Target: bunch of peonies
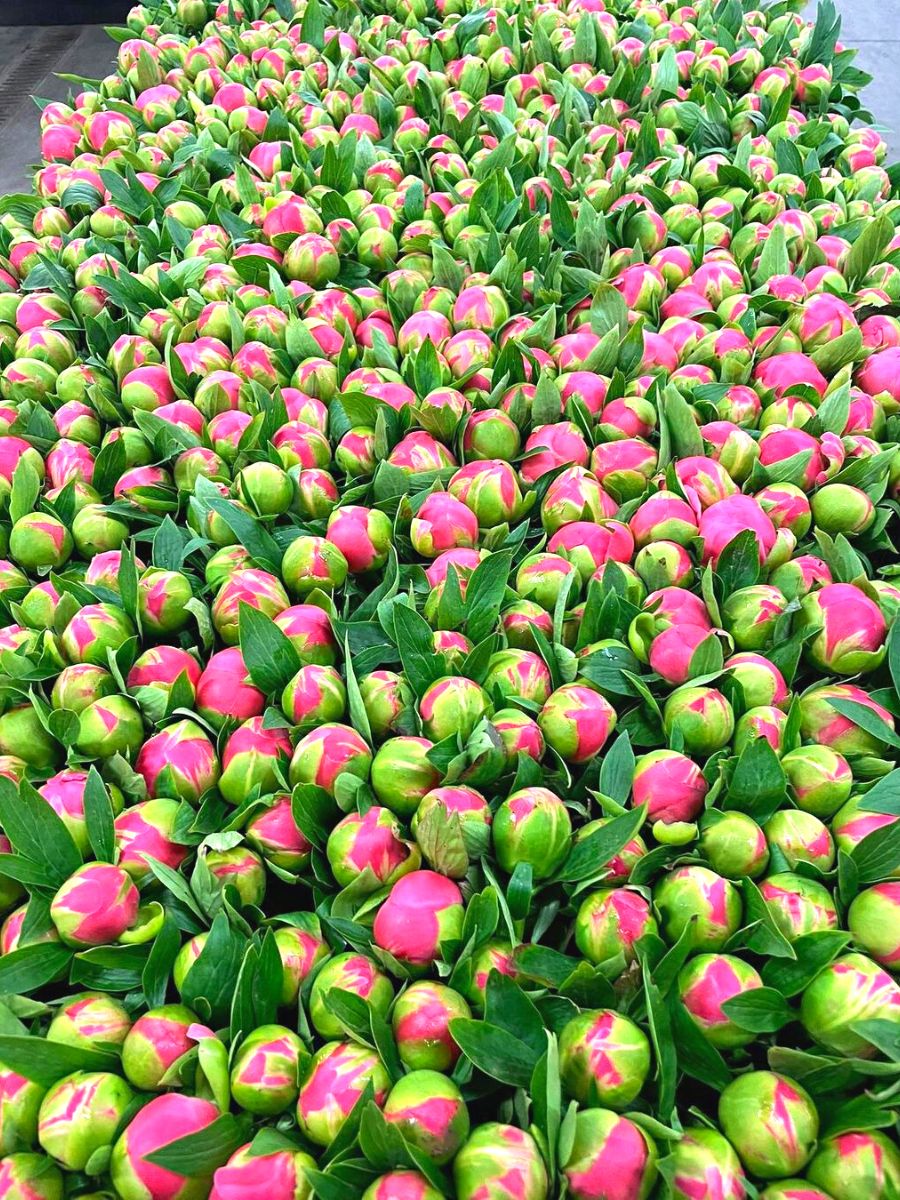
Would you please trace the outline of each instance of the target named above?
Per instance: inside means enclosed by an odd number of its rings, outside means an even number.
[[[0,1200],[707,1200],[900,1200],[900,625],[900,565],[893,541],[900,490],[900,181],[855,94],[863,83],[828,0],[810,26],[793,0],[751,8],[749,0],[505,0],[488,9],[468,0],[162,0],[130,11],[113,74],[64,103],[44,103],[34,192],[0,202]]]

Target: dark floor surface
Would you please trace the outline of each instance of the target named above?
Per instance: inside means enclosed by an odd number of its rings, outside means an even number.
[[[0,194],[28,189],[30,176],[29,167],[38,159],[38,112],[30,97],[65,98],[72,85],[54,77],[54,73],[75,73],[95,79],[109,72],[116,48],[100,26],[60,26],[38,27],[17,26],[0,29]],[[858,65],[874,77],[864,94],[865,101],[884,131],[894,156],[900,156],[900,91],[896,84],[897,63],[900,58],[900,0],[836,0],[843,17],[842,41],[859,48]]]

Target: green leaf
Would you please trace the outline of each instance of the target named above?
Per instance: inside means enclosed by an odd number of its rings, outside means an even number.
[[[144,1160],[154,1165],[184,1176],[197,1177],[208,1176],[220,1166],[246,1141],[249,1128],[249,1118],[242,1119],[226,1112],[202,1130],[176,1139],[158,1149],[144,1155]]]
[[[370,723],[360,691],[355,670],[353,666],[349,642],[349,638],[345,638],[344,643],[345,654],[344,669],[350,719],[352,727],[371,745],[373,741]]]
[[[757,283],[762,284],[774,276],[789,274],[791,269],[790,259],[787,248],[784,228],[780,225],[776,225],[771,230],[766,239],[754,277]]]
[[[142,974],[142,988],[148,1008],[160,1007],[165,1001],[171,971],[182,944],[177,925],[169,916],[164,921],[154,941]]]
[[[760,576],[759,549],[755,533],[751,530],[743,530],[725,546],[718,558],[716,566],[716,573],[720,581],[722,597],[727,597],[740,588],[756,585]]]
[[[795,1019],[796,1015],[787,1003],[781,993],[772,988],[763,987],[750,989],[724,1002],[722,1009],[726,1016],[742,1028],[754,1033],[769,1033],[776,1032],[786,1024]]]
[[[662,1121],[668,1121],[675,1106],[678,1057],[672,1032],[670,1010],[664,1002],[658,989],[651,979],[649,966],[646,960],[642,965],[644,992],[646,1001],[649,1033],[655,1054],[657,1090],[658,1094],[657,1111]]]
[[[852,723],[878,739],[895,748],[900,748],[900,740],[888,723],[867,705],[857,701],[847,699],[835,698],[829,700],[830,705],[838,712],[849,719]]]
[[[673,994],[668,1002],[670,1012],[672,1037],[677,1047],[678,1066],[688,1075],[721,1092],[731,1081],[731,1073],[718,1050],[710,1043],[694,1021],[681,1001]],[[660,1114],[665,1113],[664,1109],[660,1105]]]
[[[46,942],[24,946],[0,957],[0,995],[13,995],[28,994],[38,990],[62,975],[73,957],[72,951],[58,943]]]
[[[230,923],[225,913],[221,912],[216,917],[200,954],[188,971],[181,989],[181,999],[205,1021],[220,1024],[227,1020],[243,957],[246,940]]]
[[[254,684],[262,691],[267,694],[281,691],[300,669],[301,661],[293,644],[269,616],[242,601],[239,607],[239,638],[241,651],[249,674]]]
[[[801,993],[822,969],[836,959],[852,939],[849,933],[837,930],[825,930],[804,935],[796,939],[793,944],[795,959],[772,958],[763,964],[761,972],[766,987],[777,991],[787,999]]]
[[[45,1087],[49,1087],[65,1076],[78,1071],[115,1071],[119,1065],[119,1057],[116,1053],[51,1041],[39,1036],[5,1036],[0,1036],[0,1061],[7,1068]]]
[[[23,780],[18,789],[7,777],[0,777],[0,824],[17,852],[45,869],[47,887],[58,888],[82,865],[82,858],[66,826],[50,805],[40,796],[32,785]]]
[[[535,1067],[541,1055],[517,1037],[506,1030],[487,1022],[463,1018],[455,1018],[450,1023],[450,1033],[468,1059],[483,1073],[501,1082],[516,1087],[528,1088]]]
[[[96,860],[104,862],[115,862],[115,832],[113,810],[108,790],[95,767],[90,766],[84,792],[84,808],[88,837]]]
[[[729,784],[723,807],[728,810],[736,809],[749,815],[758,821],[764,822],[781,806],[786,796],[786,776],[777,754],[766,739],[759,738],[747,744],[742,752]]]
[[[641,827],[646,817],[646,808],[642,806],[614,818],[574,843],[569,855],[556,877],[558,882],[573,883],[595,876],[635,835]]]
[[[491,554],[479,563],[469,580],[466,595],[466,633],[476,645],[494,631],[502,605],[512,560],[512,551],[506,550]]]
[[[634,772],[635,758],[628,731],[622,731],[602,759],[599,784],[601,793],[624,805],[630,796]]]
[[[544,1052],[546,1045],[546,1032],[539,1012],[531,1000],[511,977],[493,969],[489,973],[485,997],[485,1021],[506,1031],[525,1043],[537,1054]]]
[[[852,289],[858,286],[874,264],[878,262],[894,234],[894,225],[889,215],[885,213],[866,223],[862,231],[853,244],[844,267],[844,272],[848,285]]]
[[[433,632],[425,619],[409,605],[398,603],[392,607],[394,638],[407,679],[417,696],[421,697],[430,684],[445,674],[443,659],[434,652]]]
[[[900,1027],[893,1021],[885,1019],[871,1019],[853,1022],[850,1028],[854,1032],[867,1041],[894,1063],[900,1063]]]
[[[9,519],[13,524],[21,518],[34,511],[41,489],[41,479],[28,457],[21,457],[18,462],[13,472],[9,511]]]
[[[861,887],[884,880],[895,873],[900,864],[900,819],[869,833],[855,846],[850,856],[857,873],[857,882]]]

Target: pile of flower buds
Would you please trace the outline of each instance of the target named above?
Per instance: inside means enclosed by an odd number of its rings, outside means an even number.
[[[43,110],[35,190],[0,204],[0,1200],[648,1200],[899,1200],[900,1054],[900,564],[892,538],[900,494],[900,180],[856,95],[865,79],[842,44],[832,0],[807,24],[799,0],[497,0],[165,0],[130,11],[114,74]]]

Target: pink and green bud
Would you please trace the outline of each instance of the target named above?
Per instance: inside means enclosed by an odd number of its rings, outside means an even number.
[[[205,860],[213,885],[219,889],[234,888],[237,892],[240,904],[260,907],[265,896],[267,877],[261,857],[254,851],[244,846],[237,846],[226,850],[209,850],[205,852]]]
[[[852,684],[825,684],[809,690],[800,697],[801,733],[804,739],[829,748],[843,755],[884,757],[887,746],[880,738],[857,725],[831,705],[831,699],[849,700],[864,706],[894,730],[894,718],[890,712],[871,698],[865,690]]]
[[[730,542],[741,533],[748,529],[755,534],[761,562],[765,561],[775,546],[776,532],[773,522],[754,498],[741,495],[729,495],[712,503],[703,512],[700,519],[700,535],[703,540],[703,561],[716,563],[721,553]]]
[[[347,774],[363,781],[367,781],[372,765],[372,753],[360,735],[349,726],[338,723],[328,723],[303,736],[296,745],[290,765],[289,774],[291,784],[310,783],[322,788],[334,797],[337,782],[341,775]]]
[[[4,1066],[0,1066],[0,1150],[4,1156],[19,1150],[34,1147],[37,1140],[39,1110],[45,1094],[45,1088],[33,1081]]]
[[[347,560],[339,548],[331,541],[312,535],[302,535],[290,543],[282,559],[282,576],[289,591],[301,599],[315,589],[331,592],[342,587],[346,579],[349,568]]]
[[[315,468],[305,469],[293,468],[290,473],[295,485],[294,506],[299,515],[307,520],[326,518],[339,502],[339,491],[333,476],[326,470]]]
[[[376,1052],[364,1046],[344,1041],[334,1041],[325,1044],[313,1057],[300,1088],[297,1106],[297,1120],[301,1133],[316,1145],[327,1146],[337,1134],[367,1086],[371,1084],[376,1104],[383,1107],[390,1085],[389,1077]]]
[[[473,788],[463,785],[454,785],[435,788],[428,792],[421,802],[412,818],[410,826],[414,837],[422,821],[435,809],[440,809],[442,820],[448,821],[450,814],[456,814],[466,847],[473,858],[479,856],[488,847],[492,817],[490,808],[485,798]]]
[[[580,576],[576,567],[561,555],[548,552],[538,552],[528,556],[523,562],[516,573],[515,590],[521,598],[533,601],[552,614],[565,582],[573,576],[573,583],[569,586],[568,599],[570,604],[577,601],[580,588]]]
[[[392,543],[392,528],[390,518],[379,510],[356,505],[348,505],[334,510],[329,517],[326,536],[342,553],[348,564],[350,572],[354,574],[380,570],[386,563]]]
[[[574,1133],[570,1152],[562,1169],[567,1187],[567,1193],[574,1200],[646,1200],[655,1184],[657,1172],[657,1153],[655,1145],[643,1129],[634,1122],[604,1107],[593,1107],[578,1112],[575,1118]]]
[[[149,648],[136,659],[126,679],[128,691],[141,703],[167,703],[177,681],[181,680],[193,698],[203,670],[196,658],[187,651],[173,645],[163,645]],[[68,671],[83,670],[98,670],[98,668],[72,667]]]
[[[398,1128],[406,1141],[438,1165],[444,1165],[453,1158],[469,1134],[469,1114],[459,1088],[443,1074],[433,1070],[419,1069],[410,1072],[394,1084],[384,1104],[384,1114],[387,1121]]]
[[[415,695],[403,675],[387,669],[380,669],[365,675],[359,682],[360,693],[374,740],[381,741],[399,731],[406,717],[411,716],[415,703]]]
[[[777,529],[789,529],[798,539],[805,536],[809,529],[812,519],[810,502],[803,490],[796,485],[788,482],[770,484],[757,493],[755,498]]]
[[[294,820],[290,796],[282,795],[275,799],[271,806],[253,816],[244,829],[246,841],[272,867],[296,876],[303,872],[308,864],[312,847]]]
[[[852,1028],[856,1023],[872,1020],[900,1025],[900,985],[880,966],[864,954],[853,952],[844,955],[823,969],[803,993],[800,1012],[801,1021],[810,1037],[828,1051],[850,1057],[872,1057],[876,1052],[875,1047]]]
[[[813,519],[817,528],[833,535],[841,532],[846,536],[858,535],[866,531],[874,522],[876,515],[875,507],[870,497],[859,488],[839,483],[830,483],[818,489],[813,495],[811,503]]]
[[[734,715],[730,704],[720,692],[714,688],[705,686],[683,686],[672,693],[666,701],[663,711],[663,723],[667,738],[671,739],[677,733],[681,738],[687,754],[709,755],[720,749],[730,741],[734,731]]]
[[[103,667],[86,664],[74,664],[63,669],[55,680],[51,694],[51,703],[53,708],[65,708],[80,713],[96,700],[114,694],[117,690],[116,682],[110,672]]]
[[[456,1063],[461,1052],[450,1032],[450,1023],[453,1019],[471,1017],[471,1010],[465,999],[457,992],[443,984],[427,980],[415,981],[399,995],[392,1012],[392,1027],[401,1061],[411,1070],[450,1071]]]
[[[393,883],[402,876],[418,868],[420,857],[417,847],[402,838],[400,824],[393,812],[386,808],[372,805],[365,813],[351,812],[336,824],[329,835],[326,852],[334,878],[342,888],[354,884],[365,871],[371,874],[371,890]]]
[[[582,525],[592,522],[600,522],[615,516],[619,505],[603,489],[594,475],[583,467],[573,466],[563,470],[550,482],[541,505],[541,521],[548,534],[554,534],[573,522]],[[626,544],[619,531],[617,548]]]
[[[803,1179],[786,1179],[772,1184],[761,1192],[760,1196],[766,1200],[833,1200],[825,1192]]]
[[[572,837],[572,823],[568,810],[561,799],[548,789],[541,787],[528,787],[520,790],[507,797],[496,812],[492,828],[493,844],[498,863],[510,875],[520,862],[531,864],[535,879],[549,878],[562,865],[570,849]]]
[[[419,703],[419,710],[426,736],[436,743],[456,733],[464,742],[483,718],[491,716],[492,706],[483,689],[475,682],[462,676],[447,676],[437,680],[427,688]],[[379,751],[375,758],[374,773],[378,764]],[[394,744],[390,741],[385,744],[386,749]]]
[[[441,1200],[441,1193],[431,1186],[424,1176],[415,1171],[405,1170],[394,1170],[376,1179],[362,1195],[362,1200]]]
[[[105,1072],[78,1072],[64,1078],[48,1090],[41,1105],[38,1126],[38,1139],[43,1150],[65,1169],[72,1172],[83,1171],[93,1154],[111,1146],[120,1122],[134,1099],[134,1094],[128,1084],[117,1075]]]
[[[293,645],[303,664],[334,665],[338,659],[338,650],[329,615],[324,610],[313,604],[300,604],[286,609],[275,616],[275,623]]]
[[[769,849],[765,834],[759,825],[748,815],[736,810],[723,811],[711,807],[701,818],[699,848],[709,865],[716,873],[731,879],[744,877],[755,878],[764,873],[769,861]]]
[[[874,960],[895,973],[900,963],[900,924],[897,919],[900,906],[900,882],[886,881],[860,892],[851,903],[848,913],[848,926],[857,945]]]
[[[214,746],[201,726],[189,719],[182,719],[148,739],[141,748],[135,763],[137,772],[143,777],[150,798],[167,798],[196,803],[219,779],[219,763]]]
[[[627,1017],[611,1010],[585,1011],[570,1020],[563,1028],[559,1039],[560,1075],[567,1093],[583,1105],[618,1110],[628,1108],[640,1094],[649,1073],[651,1058],[649,1041],[641,1029]]]
[[[805,656],[814,666],[827,673],[851,675],[875,670],[884,659],[887,627],[879,606],[855,585],[837,583],[828,585],[802,598],[799,629],[819,629],[805,645]]]
[[[772,644],[776,625],[787,606],[786,598],[775,588],[770,585],[755,585],[734,591],[726,600],[722,608],[722,616],[724,627],[731,635],[736,646],[742,651],[761,651]]]
[[[509,1200],[547,1200],[549,1193],[547,1171],[537,1144],[529,1133],[509,1125],[490,1123],[477,1127],[457,1155],[453,1164],[453,1177],[457,1200]]]
[[[107,1050],[116,1049],[122,1045],[132,1025],[131,1019],[123,1004],[108,994],[87,992],[79,994],[65,1001],[56,1011],[47,1030],[47,1040],[81,1048]]]
[[[815,1148],[819,1125],[818,1113],[812,1099],[800,1085],[784,1076],[768,1071],[751,1071],[734,1079],[720,1095],[718,1110],[719,1122],[725,1135],[737,1151],[746,1169],[761,1179],[777,1179],[799,1173],[809,1161]]]
[[[237,571],[220,587],[212,606],[212,620],[218,634],[226,645],[235,646],[239,641],[239,622],[241,605],[246,604],[272,619],[290,607],[290,601],[280,581],[270,573],[253,568],[246,568]]]
[[[789,697],[789,692],[781,671],[767,658],[760,654],[748,650],[733,655],[725,661],[725,667],[740,686],[744,701],[748,709],[763,706],[783,706]]]
[[[623,888],[604,888],[589,893],[579,907],[575,921],[575,942],[581,954],[590,962],[598,966],[613,962],[621,954],[626,964],[634,961],[636,954],[635,943],[647,934],[657,934],[657,924],[648,901],[638,892]]]
[[[494,695],[497,690],[504,701],[520,699],[543,705],[552,693],[552,683],[548,667],[536,652],[525,650],[506,649],[498,651],[491,656],[482,686],[489,695]]]
[[[318,918],[310,914],[302,914],[299,922],[276,929],[274,936],[282,964],[283,978],[280,1002],[282,1007],[292,1006],[296,1004],[300,989],[304,982],[329,955],[330,951],[322,936]]]
[[[61,939],[68,945],[80,949],[116,942],[136,921],[140,897],[128,873],[119,867],[106,863],[94,862],[83,865],[57,891],[50,905],[50,916]]]
[[[654,889],[654,900],[663,937],[673,945],[688,930],[688,942],[698,951],[719,952],[740,927],[742,908],[740,895],[734,884],[706,867],[690,865],[677,868],[658,882]]]
[[[58,569],[68,560],[74,547],[71,533],[61,521],[49,514],[36,512],[20,517],[13,526],[9,536],[9,552],[12,559],[25,570],[31,572],[43,572],[49,569]]]
[[[150,1010],[139,1017],[129,1031],[122,1046],[122,1067],[129,1082],[141,1091],[162,1091],[170,1082],[168,1072],[179,1059],[193,1049],[196,1043],[190,1035],[190,1029],[198,1020],[189,1008],[179,1004],[171,1004]]]
[[[820,1144],[807,1172],[808,1179],[836,1200],[886,1200],[900,1189],[900,1154],[894,1141],[885,1133],[873,1130],[866,1132],[846,1132],[826,1139]]]
[[[340,674],[335,667],[323,666],[311,662],[299,670],[281,694],[281,707],[288,720],[303,729],[341,719],[347,708],[347,689]]]
[[[770,876],[761,883],[760,890],[770,915],[784,937],[791,942],[808,934],[836,928],[838,924],[837,913],[831,893],[822,883],[791,872],[782,872]]]
[[[63,1174],[51,1160],[43,1155],[35,1153],[19,1152],[0,1158],[0,1194],[13,1200],[20,1197],[24,1200],[63,1200],[64,1192]]]
[[[133,623],[123,611],[108,604],[100,603],[86,606],[73,616],[63,632],[60,640],[61,648],[71,663],[85,663],[105,667],[108,663],[108,653],[116,651],[137,633]]]
[[[192,588],[186,576],[179,572],[150,567],[140,578],[138,584],[138,606],[143,630],[158,636],[179,631],[189,622],[190,614],[186,606],[192,598]]]
[[[553,692],[543,706],[537,720],[547,745],[569,763],[580,764],[590,761],[601,751],[616,725],[616,711],[606,699],[590,687],[570,682]]]
[[[276,1150],[266,1154],[252,1154],[252,1146],[248,1145],[235,1152],[224,1166],[216,1170],[213,1179],[213,1187],[208,1200],[251,1200],[264,1194],[271,1200],[312,1200],[313,1192],[305,1172],[316,1167],[314,1159],[303,1151]]]
[[[704,1126],[688,1126],[680,1140],[675,1143],[672,1150],[673,1166],[672,1191],[677,1200],[743,1200],[747,1193],[746,1181],[740,1160],[730,1142],[717,1131]]]
[[[512,523],[519,514],[523,501],[516,470],[508,463],[497,459],[470,462],[457,470],[447,484],[449,494],[461,501],[474,515],[480,527],[487,528],[507,522]]]
[[[325,963],[314,979],[310,993],[309,1002],[310,1018],[315,1029],[322,1037],[330,1039],[344,1037],[346,1032],[331,1010],[329,992],[334,988],[351,993],[364,1001],[381,1017],[386,1017],[394,995],[393,986],[388,978],[371,958],[358,952],[346,952],[333,957]]]
[[[801,809],[822,819],[829,819],[849,798],[853,783],[852,771],[846,759],[828,746],[822,745],[801,746],[785,754],[781,761],[795,800]]]
[[[413,971],[429,966],[445,952],[445,948],[460,937],[463,921],[463,905],[461,893],[453,881],[432,871],[416,870],[398,880],[376,915],[373,928],[375,944]]]
[[[274,463],[262,461],[250,464],[242,469],[235,480],[235,491],[240,500],[258,517],[264,520],[272,519],[285,513],[291,507],[295,490],[293,481],[286,471]]]
[[[724,954],[701,954],[691,959],[681,970],[678,980],[678,987],[682,1002],[695,1023],[709,1041],[719,1049],[731,1049],[750,1044],[757,1035],[740,1027],[723,1010],[723,1005],[734,998],[764,985],[758,972],[751,965],[732,955]]]
[[[232,1098],[239,1107],[257,1116],[275,1116],[289,1108],[297,1098],[299,1089],[299,1073],[304,1054],[303,1043],[296,1033],[281,1025],[265,1025],[257,1028],[242,1042],[232,1060],[230,1082]]]
[[[434,743],[426,737],[401,736],[387,739],[376,751],[371,768],[371,784],[379,803],[404,819],[412,816],[423,797],[441,782],[441,773],[427,757]],[[433,715],[441,728],[449,720],[439,692]],[[472,684],[479,694],[474,699],[479,703],[483,702],[483,694],[476,684]]]
[[[461,500],[447,492],[434,492],[427,497],[411,522],[410,537],[414,549],[420,556],[432,559],[449,550],[476,547],[478,539],[478,521],[472,510]]]
[[[462,448],[466,461],[493,460],[512,461],[519,453],[521,442],[519,430],[514,421],[502,409],[485,409],[471,414],[466,420],[462,437]]]
[[[90,558],[95,555],[119,550],[126,540],[129,532],[127,524],[120,518],[108,512],[99,503],[87,503],[78,509],[72,523],[72,533],[76,549],[82,558]]]
[[[282,768],[285,772],[293,748],[286,730],[279,728],[265,728],[263,717],[252,717],[233,732],[225,745],[221,760],[222,771],[218,783],[219,792],[230,803],[240,806],[256,788],[262,796],[278,790]]]
[[[49,778],[38,790],[40,794],[66,826],[82,856],[87,854],[90,847],[84,809],[84,792],[88,774],[80,771],[66,769]]]
[[[817,816],[797,809],[782,809],[775,813],[764,825],[765,836],[771,850],[778,852],[793,871],[799,863],[808,863],[823,872],[828,872],[834,864],[835,856],[834,843],[827,827]]]
[[[28,765],[45,770],[53,770],[59,765],[60,749],[55,740],[46,732],[32,704],[24,704],[11,708],[0,717],[0,754],[24,760]],[[114,703],[117,698],[113,697],[108,703]],[[81,736],[77,747],[81,749]]]
[[[634,806],[647,805],[647,819],[652,823],[659,821],[669,824],[694,821],[702,810],[707,789],[707,785],[699,766],[684,754],[670,750],[655,750],[638,758],[635,764],[632,785]]]
[[[212,1183],[212,1171],[188,1175],[173,1171],[148,1161],[152,1154],[173,1142],[206,1129],[220,1116],[219,1108],[210,1101],[177,1093],[156,1096],[136,1114],[113,1148],[110,1169],[112,1183],[122,1200],[163,1200],[206,1200]]]
[[[747,746],[761,738],[765,739],[776,753],[780,753],[787,721],[787,715],[777,707],[766,705],[749,708],[736,722],[733,743],[734,753],[739,757]]]

